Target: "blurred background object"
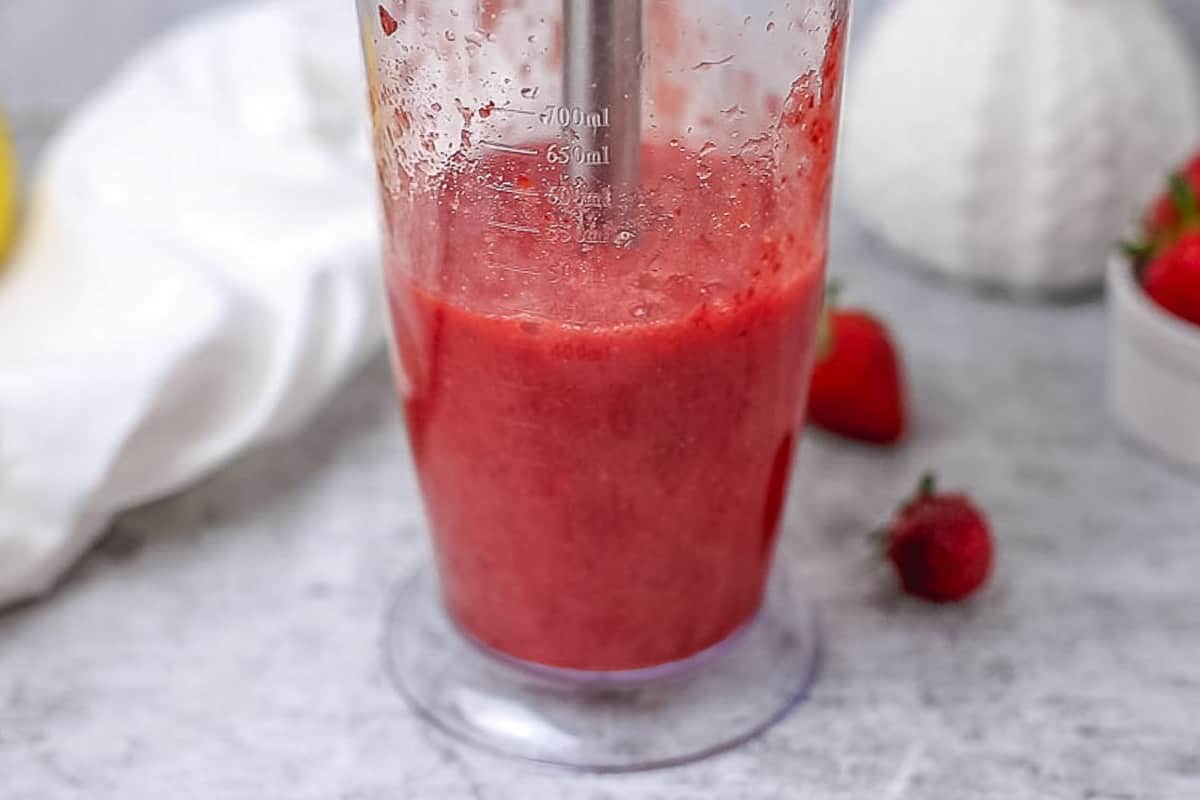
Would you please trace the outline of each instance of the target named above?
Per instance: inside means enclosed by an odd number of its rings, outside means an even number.
[[[1173,26],[1188,43],[1192,50],[1200,52],[1200,5],[1193,0],[1158,0],[1170,15]],[[903,0],[855,0],[855,14],[860,34],[876,21],[880,13],[888,7]],[[1141,2],[1125,4],[1128,9],[1140,8]]]
[[[15,154],[7,123],[0,108],[0,267],[2,267],[15,240],[17,231],[18,174]]]
[[[1133,7],[1124,0],[1025,0],[1000,4],[989,0],[891,0],[866,35],[848,96],[843,162],[851,203],[869,226],[923,267],[979,283],[1027,293],[1071,293],[1099,287],[1109,250],[1132,224],[1146,201],[1158,191],[1164,175],[1190,153],[1200,137],[1200,110],[1194,62],[1158,0],[1146,0]]]
[[[381,339],[376,223],[364,102],[365,90],[352,7],[309,0],[232,6],[185,24],[136,56],[61,126],[34,173],[22,239],[0,281],[0,530],[0,605],[44,591],[105,530],[116,513],[185,488],[254,445],[296,432],[377,349]],[[0,235],[7,232],[6,203],[0,201]],[[0,181],[9,172],[0,147]],[[32,100],[51,103],[48,92]]]

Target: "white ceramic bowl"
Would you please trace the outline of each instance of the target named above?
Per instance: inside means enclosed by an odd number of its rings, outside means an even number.
[[[1110,261],[1107,280],[1110,315],[1109,399],[1111,411],[1117,422],[1133,437],[1176,461],[1200,468],[1200,328],[1174,316],[1154,303],[1137,282],[1128,259],[1115,254]]]

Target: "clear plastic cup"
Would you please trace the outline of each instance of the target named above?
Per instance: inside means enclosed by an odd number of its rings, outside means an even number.
[[[591,769],[630,769],[686,760],[734,744],[767,725],[802,696],[813,675],[817,645],[810,610],[771,570],[815,350],[826,254],[830,188],[839,112],[848,0],[734,2],[730,0],[359,0],[385,220],[385,262],[395,370],[437,565],[405,586],[390,626],[388,650],[395,680],[420,711],[452,732],[505,753]]]

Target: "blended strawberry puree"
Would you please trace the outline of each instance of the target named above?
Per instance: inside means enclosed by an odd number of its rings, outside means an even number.
[[[794,170],[791,182],[760,162],[726,155],[705,157],[663,144],[643,150],[641,204],[625,227],[611,225],[610,197],[583,193],[530,158],[498,154],[476,169],[444,180],[421,222],[410,225],[403,258],[391,256],[388,277],[406,419],[433,535],[446,605],[454,620],[471,636],[500,653],[543,665],[601,671],[641,668],[681,660],[724,640],[754,616],[762,601],[800,426],[822,289],[828,174],[825,164]]]

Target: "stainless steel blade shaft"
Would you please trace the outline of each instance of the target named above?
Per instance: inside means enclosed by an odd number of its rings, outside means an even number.
[[[642,0],[564,0],[564,80],[565,98],[577,147],[570,162],[570,173],[611,187],[616,197],[626,196],[637,188],[640,168],[642,40]]]

